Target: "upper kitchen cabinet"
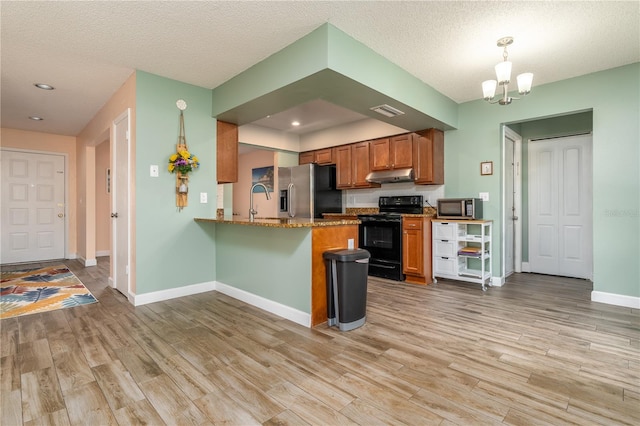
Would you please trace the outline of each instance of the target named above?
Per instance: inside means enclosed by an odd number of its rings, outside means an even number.
[[[315,163],[321,165],[331,165],[336,164],[335,157],[335,148],[327,148],[318,150],[302,152],[299,155],[299,164],[302,165],[302,164]]]
[[[371,171],[378,171],[413,167],[413,139],[412,134],[408,133],[388,138],[377,139],[370,142],[371,148]]]
[[[299,153],[299,165],[314,163],[315,155],[314,151],[306,151],[308,152],[303,152]]]
[[[217,121],[217,143],[216,154],[217,166],[217,180],[219,184],[226,183],[233,183],[238,181],[238,125],[221,121]]]
[[[370,171],[370,146],[369,142],[360,142],[355,144],[339,146],[335,148],[336,160],[336,171],[337,189],[366,188],[379,187],[379,184],[370,183],[365,180]]]
[[[415,184],[436,185],[444,184],[444,135],[443,131],[434,128],[426,130],[412,133],[413,143],[413,164],[415,176],[414,180]]]

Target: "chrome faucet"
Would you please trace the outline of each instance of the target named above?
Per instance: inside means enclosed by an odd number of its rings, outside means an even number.
[[[252,185],[250,191],[250,204],[249,217],[250,221],[254,221],[254,217],[258,212],[254,208],[253,199],[254,189],[258,186],[260,186],[264,189],[267,200],[271,200],[271,196],[269,194],[268,188],[262,183],[259,183],[259,182]]]

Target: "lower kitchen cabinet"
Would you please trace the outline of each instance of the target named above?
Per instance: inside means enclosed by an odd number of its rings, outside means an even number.
[[[433,245],[433,283],[437,282],[436,277],[465,281],[481,284],[483,292],[487,285],[491,286],[492,272],[492,243],[491,239],[492,231],[492,220],[450,220],[438,219],[432,221]]]
[[[403,217],[402,221],[403,263],[403,272],[406,276],[405,281],[410,283],[421,284],[430,284],[432,275],[431,270],[431,219],[423,217]]]

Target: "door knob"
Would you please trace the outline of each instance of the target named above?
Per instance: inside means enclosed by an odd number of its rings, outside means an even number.
[[[116,213],[112,213],[111,216],[113,218],[118,218],[118,214]]]
[[[59,218],[63,218],[64,216],[64,214],[63,213],[59,213],[58,216]]]

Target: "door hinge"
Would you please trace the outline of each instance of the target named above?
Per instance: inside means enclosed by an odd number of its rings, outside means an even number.
[[[125,133],[125,137],[127,141],[129,141],[130,135],[130,133],[128,129]]]

